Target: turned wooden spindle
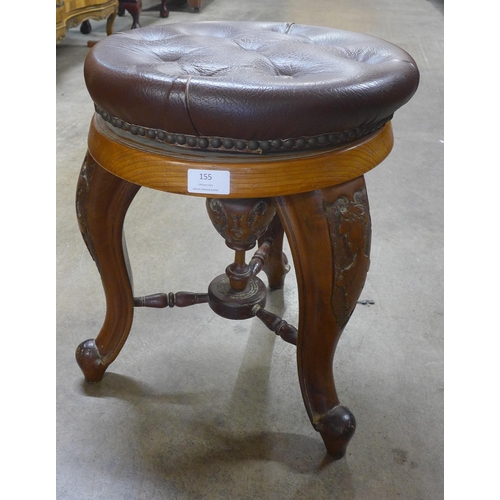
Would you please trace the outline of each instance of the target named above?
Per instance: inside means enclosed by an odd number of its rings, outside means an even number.
[[[253,308],[254,315],[261,320],[269,330],[273,331],[277,335],[290,344],[297,345],[297,337],[298,333],[297,329],[278,316],[264,309],[261,306],[257,305]]]
[[[253,275],[249,266],[245,261],[245,256],[246,252],[243,250],[235,250],[235,259],[233,263],[229,265],[226,269],[226,275],[228,276],[230,285],[232,289],[236,292],[241,292],[247,287],[249,278]]]
[[[257,250],[248,264],[245,261],[245,252],[241,250],[235,250],[235,262],[226,268],[226,275],[228,276],[231,287],[234,291],[239,292],[243,291],[247,287],[249,279],[255,276],[263,269],[270,251],[272,240],[268,239]]]
[[[254,254],[252,258],[249,263],[249,266],[252,276],[256,276],[264,267],[267,261],[270,252],[271,246],[273,242],[272,239],[266,239]]]
[[[134,307],[141,307],[160,308],[171,307],[169,308],[178,307],[186,307],[197,304],[206,303],[208,302],[208,293],[203,293],[179,292],[175,293],[169,292],[171,293],[159,293],[138,297],[134,297]]]

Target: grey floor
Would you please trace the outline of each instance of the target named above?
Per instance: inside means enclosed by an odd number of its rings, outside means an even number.
[[[335,463],[327,458],[320,437],[311,427],[299,392],[294,347],[281,341],[256,320],[234,322],[217,317],[206,304],[187,309],[137,310],[129,340],[99,385],[86,385],[73,357],[78,343],[97,334],[104,318],[104,298],[98,274],[79,233],[74,208],[75,186],[86,147],[86,136],[93,110],[81,73],[89,41],[105,37],[105,22],[92,22],[93,32],[86,36],[72,28],[57,49],[57,499],[108,499],[437,499],[443,496],[443,6],[438,0],[311,0],[208,0],[198,15],[184,7],[173,9],[167,21],[158,18],[159,1],[143,0],[142,27],[183,21],[220,20],[292,21],[364,32],[387,39],[412,53],[421,71],[421,83],[415,97],[394,116],[395,145],[390,157],[366,176],[373,220],[372,264],[362,298],[374,300],[374,304],[358,306],[338,346],[335,362],[336,383],[341,400],[355,413],[358,426],[345,458]],[[136,294],[185,290],[204,292],[211,279],[223,271],[233,256],[206,217],[203,200],[141,189],[125,221]],[[297,324],[297,298],[294,272],[288,275],[285,290],[270,294],[271,308],[293,324]],[[115,31],[129,30],[131,17],[116,18]]]

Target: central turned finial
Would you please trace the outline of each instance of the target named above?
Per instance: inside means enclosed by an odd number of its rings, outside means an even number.
[[[254,247],[258,238],[263,235],[275,215],[275,208],[270,198],[246,199],[220,199],[208,198],[206,202],[207,210],[212,223],[221,236],[225,239],[228,247],[235,250],[241,250],[245,251]]]
[[[208,213],[213,225],[225,240],[227,246],[235,251],[235,261],[225,270],[232,289],[237,292],[241,292],[247,287],[248,281],[252,275],[251,267],[245,262],[245,252],[255,247],[257,241],[264,233],[275,215],[275,209],[271,199],[260,198],[256,199],[214,199],[208,198],[206,203]]]
[[[264,234],[275,215],[275,208],[270,198],[248,199],[214,199],[208,198],[206,204],[208,213],[213,225],[225,240],[227,246],[235,251],[235,261],[226,268],[226,274],[216,277],[209,287],[209,303],[213,310],[223,317],[234,319],[241,319],[253,317],[252,308],[257,304],[263,307],[266,297],[266,288],[260,279],[255,276],[262,268],[271,242],[265,242],[255,254],[249,264],[245,263],[245,252],[255,247],[257,240]]]

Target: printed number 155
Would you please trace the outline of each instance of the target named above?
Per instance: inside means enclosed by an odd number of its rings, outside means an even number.
[[[203,180],[208,181],[212,180],[212,174],[208,173],[200,173],[200,180]]]

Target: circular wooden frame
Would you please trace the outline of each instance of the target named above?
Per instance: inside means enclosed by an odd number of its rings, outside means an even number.
[[[244,155],[179,151],[167,145],[132,135],[114,128],[96,114],[91,123],[88,141],[89,152],[96,162],[109,172],[131,183],[167,192],[206,197],[211,195],[188,191],[188,169],[196,169],[207,171],[229,171],[230,183],[229,193],[215,197],[239,198],[272,197],[308,192],[336,185],[358,177],[377,166],[389,155],[394,142],[391,122],[373,134],[349,145],[332,149],[289,154],[261,155]]]

